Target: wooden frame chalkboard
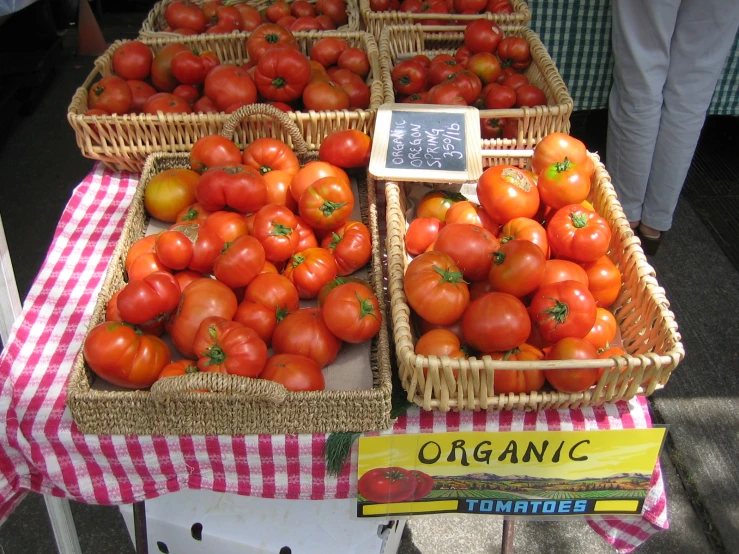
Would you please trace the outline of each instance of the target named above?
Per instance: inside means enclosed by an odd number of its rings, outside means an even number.
[[[385,104],[379,107],[375,126],[369,171],[374,177],[383,179],[423,181],[441,183],[461,183],[478,180],[482,172],[481,146],[479,112],[476,108],[469,107],[416,104]]]

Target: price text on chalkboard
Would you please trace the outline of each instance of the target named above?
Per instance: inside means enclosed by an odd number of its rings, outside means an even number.
[[[396,169],[453,171],[462,172],[467,170],[465,127],[465,115],[460,113],[393,111],[390,126],[390,137],[386,161],[386,167]]]

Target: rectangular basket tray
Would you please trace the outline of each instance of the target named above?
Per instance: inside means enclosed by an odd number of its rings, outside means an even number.
[[[389,285],[388,289],[396,354],[398,361],[400,378],[409,400],[428,410],[493,410],[510,409],[531,411],[552,408],[573,408],[631,399],[637,394],[649,395],[666,384],[672,372],[685,355],[675,319],[664,291],[658,284],[654,270],[648,263],[639,242],[632,231],[618,201],[609,176],[597,155],[589,154],[595,167],[591,190],[592,202],[597,212],[609,222],[612,234],[609,256],[623,274],[622,289],[611,308],[616,318],[627,355],[600,360],[523,362],[517,361],[496,361],[487,356],[458,360],[417,355],[413,349],[417,338],[410,316],[411,312],[404,290],[404,273],[409,262],[405,247],[407,189],[414,183],[379,182],[385,189]],[[549,389],[527,394],[496,394],[493,384],[494,371],[606,367],[601,378],[590,390],[578,393],[564,393]],[[530,166],[531,151],[483,151],[483,167],[504,164],[525,168]]]

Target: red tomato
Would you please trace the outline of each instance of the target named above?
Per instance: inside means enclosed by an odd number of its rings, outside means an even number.
[[[440,325],[429,322],[419,317],[416,317],[417,321],[417,325],[421,333],[424,334],[433,329],[444,329],[449,331],[456,335],[460,341],[464,341],[462,326],[462,320],[460,319],[447,325]],[[475,282],[479,284],[483,282]],[[474,283],[470,290],[474,287]]]
[[[217,373],[223,373],[253,378],[258,376],[264,368],[268,357],[267,346],[252,329],[246,327],[240,323],[216,316],[211,316],[203,319],[195,335],[192,348],[198,357],[198,368],[202,371]]]
[[[529,107],[533,107],[547,104],[547,99],[545,93],[539,88],[531,84],[524,84],[516,89],[516,108]]]
[[[257,303],[270,309],[275,315],[277,322],[281,321],[287,314],[296,311],[299,307],[299,294],[293,283],[285,276],[275,273],[262,273],[254,278],[247,287],[244,296],[244,301]]]
[[[447,82],[448,79],[454,74],[463,71],[465,68],[454,60],[447,60],[445,61],[433,61],[428,70],[428,81],[431,86]]]
[[[316,10],[314,6],[308,2],[304,0],[297,0],[291,4],[291,14],[296,17],[315,17],[317,14]]]
[[[341,110],[348,109],[351,103],[347,92],[340,86],[335,83],[328,81],[313,81],[304,89],[302,98],[306,109],[318,111],[326,111]]]
[[[353,210],[355,201],[351,186],[339,177],[325,177],[315,182],[306,189],[302,194],[299,201],[299,214],[312,228],[323,230],[335,229],[347,221]]]
[[[426,218],[433,217],[439,220],[443,223],[446,221],[446,213],[454,203],[467,200],[467,198],[459,193],[440,190],[435,190],[425,194],[418,203],[416,209],[417,218]]]
[[[103,110],[109,114],[124,114],[128,112],[132,105],[133,97],[131,90],[125,80],[117,76],[112,75],[104,78],[90,86],[88,94],[88,106],[92,109],[99,109]]]
[[[519,217],[511,220],[502,227],[499,237],[501,244],[516,239],[521,239],[531,241],[539,247],[547,258],[549,257],[549,249],[546,231],[543,226],[533,219],[523,217]]]
[[[319,246],[317,238],[312,228],[299,216],[295,216],[297,223],[296,230],[299,236],[298,246],[296,248],[296,252],[301,252],[310,248],[315,248]]]
[[[244,31],[251,32],[253,31],[262,24],[262,17],[258,10],[251,6],[244,4],[236,4],[234,7],[239,11],[242,19],[242,28]]]
[[[182,292],[185,289],[187,285],[198,279],[203,277],[203,275],[199,273],[192,270],[184,270],[176,273],[174,276]]]
[[[337,274],[336,261],[330,252],[322,248],[310,248],[293,255],[287,262],[283,275],[289,279],[295,286],[301,299],[315,298],[323,286],[333,280]]]
[[[177,216],[176,223],[185,223],[200,224],[204,222],[211,213],[203,208],[201,204],[195,203],[183,209]]]
[[[483,228],[490,232],[493,236],[497,236],[499,232],[499,225],[493,221],[480,205],[467,201],[461,201],[453,204],[445,214],[446,224],[457,223],[464,223],[478,226]]]
[[[523,171],[513,166],[507,165],[499,165],[487,168],[478,181],[477,193],[480,203],[493,220],[504,225],[511,220],[518,217],[526,217],[530,218],[535,215],[539,207],[539,194],[537,188]]]
[[[300,163],[297,157],[288,145],[279,140],[271,138],[260,138],[252,142],[245,148],[243,156],[243,164],[251,167],[257,170],[263,175],[276,170],[283,171],[291,175],[297,173],[300,168]]]
[[[205,171],[198,182],[196,192],[198,201],[208,210],[215,211],[229,207],[243,214],[255,212],[267,204],[267,194],[265,182],[260,173],[252,167],[241,164],[214,167]]]
[[[525,342],[530,333],[531,325],[530,319],[525,307],[519,299],[509,294],[498,292],[491,292],[470,303],[462,318],[462,324],[465,343],[482,352],[507,351],[515,348]]]
[[[326,325],[333,334],[343,341],[351,343],[359,343],[367,341],[374,337],[380,330],[382,321],[382,313],[377,299],[373,292],[364,285],[356,283],[346,283],[336,287],[327,295],[323,307],[323,317]]]
[[[366,133],[356,130],[339,130],[331,133],[322,141],[319,152],[319,159],[330,164],[343,168],[358,168],[368,166],[371,150],[371,138]]]
[[[547,135],[542,139],[536,147],[532,159],[532,170],[538,175],[556,162],[563,162],[566,158],[575,164],[586,165],[589,160],[585,144],[576,138],[561,132],[555,132]]]
[[[195,86],[191,85],[180,85],[176,87],[172,94],[181,98],[191,104],[193,104],[200,96],[200,92]]]
[[[247,286],[253,278],[260,274],[265,262],[265,252],[260,242],[254,237],[247,235],[243,235],[226,244],[221,252],[215,259],[213,263],[213,273],[218,280],[223,282],[231,288],[235,288]]]
[[[310,59],[316,61],[326,68],[336,65],[341,54],[351,46],[345,39],[336,37],[327,37],[320,39],[314,43],[310,50]]]
[[[588,281],[588,288],[595,299],[597,306],[604,308],[610,307],[618,297],[621,290],[622,278],[621,272],[615,264],[607,256],[603,256],[594,262],[584,263],[579,264],[585,269]]]
[[[469,280],[481,280],[487,278],[491,265],[493,253],[498,250],[500,245],[497,239],[488,231],[479,226],[460,223],[451,223],[444,226],[439,232],[434,245],[434,250],[447,253],[463,273],[464,277]]]
[[[592,328],[596,318],[596,306],[593,297],[584,285],[576,281],[569,280],[541,286],[536,292],[529,307],[531,317],[538,327],[543,339],[549,342],[556,342],[565,337],[583,338]]]
[[[467,25],[464,35],[464,43],[473,53],[484,52],[495,53],[503,37],[503,33],[498,25],[489,20],[483,19],[475,20]]]
[[[311,68],[306,56],[297,50],[287,49],[272,49],[265,52],[259,60],[254,78],[259,93],[265,98],[272,101],[291,102],[300,98],[311,77]]]
[[[583,338],[597,349],[599,353],[608,349],[615,339],[618,332],[618,325],[615,318],[611,312],[604,308],[597,308],[595,323],[591,329]]]
[[[242,31],[243,20],[240,11],[233,6],[224,6],[218,8],[215,15],[212,19],[212,22],[216,24],[212,27],[217,27],[226,32]],[[211,27],[209,31],[213,32]]]
[[[434,243],[441,228],[444,224],[438,219],[434,217],[428,218],[416,218],[410,224],[406,232],[404,241],[407,252],[412,255],[417,255],[425,252],[428,247]]]
[[[365,280],[357,277],[350,276],[344,277],[338,276],[322,287],[317,297],[318,302],[318,306],[322,308],[328,295],[332,290],[340,285],[348,283],[356,283],[366,287],[369,291],[373,292],[372,286]]]
[[[438,357],[447,356],[453,359],[466,357],[464,353],[461,349],[460,337],[448,329],[436,328],[426,332],[418,339],[414,350],[417,355],[429,356],[433,355]]]
[[[188,51],[187,47],[180,43],[172,43],[167,45],[154,56],[151,68],[151,82],[158,91],[167,92],[173,91],[179,83],[172,73],[171,64],[173,57],[180,52]]]
[[[570,280],[576,281],[587,287],[589,286],[589,279],[585,270],[579,265],[568,260],[556,259],[551,259],[546,262],[545,272],[542,278],[540,286]]]
[[[265,368],[259,376],[260,378],[280,383],[289,391],[319,391],[325,389],[325,381],[318,363],[308,357],[294,354],[275,354],[268,359]]]
[[[271,345],[272,336],[278,323],[276,311],[254,302],[242,301],[239,305],[233,319],[234,320],[255,331],[268,347]]]
[[[267,204],[275,204],[285,206],[294,212],[298,212],[298,207],[297,203],[290,193],[290,185],[293,177],[290,173],[280,170],[273,170],[264,174],[263,178],[265,182],[267,193]]]
[[[157,241],[157,255],[166,266],[172,269],[183,269],[188,268],[203,274],[210,273],[216,258],[224,246],[224,242],[214,230],[195,224],[176,224],[169,230],[161,233]],[[169,236],[178,233],[191,242],[191,249],[187,249],[186,243],[180,236],[177,240]]]
[[[332,253],[336,263],[338,276],[346,276],[351,274],[363,267],[369,262],[372,254],[372,243],[369,230],[362,222],[354,221],[349,221],[337,228],[330,231],[322,240],[321,247]]]
[[[199,372],[197,365],[191,360],[185,359],[170,363],[164,367],[158,376],[157,380],[169,377],[179,376]]]
[[[519,71],[526,69],[531,64],[531,56],[529,44],[524,38],[514,36],[505,37],[499,44],[497,53],[504,68],[511,67]]]
[[[421,64],[416,61],[411,60],[407,60],[396,64],[391,73],[391,77],[394,89],[397,92],[405,95],[417,93],[427,90],[428,84],[427,72]]]
[[[283,0],[277,0],[269,5],[265,10],[264,13],[266,17],[270,22],[275,23],[282,18],[291,15],[291,10],[289,4]]]
[[[296,219],[292,212],[285,207],[271,204],[265,206],[257,211],[254,221],[254,227],[252,235],[260,241],[265,249],[266,259],[273,262],[278,262],[286,260],[295,253],[300,238],[296,229],[297,225]]]
[[[317,14],[324,14],[330,17],[337,27],[345,25],[348,23],[347,5],[345,0],[317,0],[316,5]]]
[[[193,346],[194,338],[202,321],[209,316],[218,316],[230,320],[236,312],[238,303],[234,292],[226,285],[217,280],[208,278],[202,278],[194,281],[184,289],[179,307],[175,311],[169,321],[168,330],[174,345],[186,358],[196,358]]]
[[[292,32],[307,31],[311,31],[313,30],[320,31],[324,30],[320,23],[313,17],[299,17],[291,24],[289,28]]]
[[[217,107],[223,111],[235,104],[242,103],[248,105],[257,101],[257,91],[255,83],[247,71],[237,66],[224,64],[213,68],[207,75],[204,82],[204,94],[213,100]]]
[[[494,290],[507,293],[520,298],[532,293],[539,287],[546,268],[546,258],[538,246],[528,240],[519,239],[506,242],[497,251],[492,254],[492,262],[488,277]]]
[[[492,82],[489,86],[485,95],[484,101],[486,109],[508,109],[513,107],[516,103],[516,91],[509,87]]]
[[[544,371],[539,369],[529,369],[525,370],[496,370],[494,374],[494,394],[524,394],[540,390],[545,385],[545,378]],[[489,354],[493,360],[532,362],[544,359],[544,352],[534,346],[524,343],[514,349],[504,352],[494,352]]]
[[[413,496],[418,481],[414,475],[407,470],[397,467],[378,468],[367,471],[359,478],[358,485],[359,494],[371,502],[382,503],[389,503],[407,501]]]
[[[585,391],[596,383],[600,369],[576,369],[553,369],[545,370],[546,379],[556,390],[568,393],[575,393]],[[558,341],[547,354],[546,360],[588,360],[598,358],[596,349],[586,341],[580,338],[569,337]]]
[[[338,59],[337,64],[340,68],[347,69],[358,75],[364,79],[367,77],[371,69],[370,62],[367,55],[362,49],[353,47],[345,50],[341,53]]]
[[[348,185],[352,184],[344,169],[323,161],[312,161],[303,166],[293,178],[290,187],[290,193],[298,203],[303,193],[307,188],[320,179],[327,177],[339,177]]]
[[[501,84],[516,90],[522,85],[529,84],[529,80],[526,76],[522,74],[517,73],[515,74],[506,76],[503,80]]]
[[[258,63],[263,54],[269,49],[284,48],[299,50],[299,47],[295,38],[290,30],[272,23],[265,23],[256,28],[249,36],[246,42],[246,47],[249,59],[254,62]]]
[[[482,88],[482,84],[480,78],[472,72],[464,70],[451,75],[448,79],[448,82],[451,83],[457,87],[460,95],[465,101],[469,105],[473,104],[480,94]]]
[[[161,92],[154,95],[148,98],[143,107],[143,113],[152,115],[156,115],[160,112],[166,114],[191,113],[192,109],[188,101],[174,94]]]
[[[117,303],[118,310],[124,321],[135,325],[144,324],[149,324],[166,319],[179,303],[181,294],[179,286],[173,275],[168,272],[154,272],[143,279],[130,281],[119,293]]]
[[[171,223],[176,221],[178,214],[196,200],[195,191],[199,176],[196,172],[186,169],[169,169],[156,174],[147,184],[144,194],[144,204],[147,212],[153,217],[162,221]]]
[[[541,200],[549,206],[556,210],[570,204],[578,204],[587,198],[591,187],[590,176],[587,169],[571,162],[566,157],[563,162],[556,162],[540,173],[538,181],[538,187]]]
[[[197,100],[193,104],[193,113],[219,113],[219,109],[211,99],[206,96],[203,96]]]
[[[191,85],[198,85],[203,83],[206,76],[212,68],[220,64],[220,61],[214,53],[209,51],[198,54],[188,50],[185,50],[174,55],[171,62],[171,68],[173,76],[181,83]]]
[[[112,59],[113,70],[117,75],[126,80],[142,80],[147,78],[150,74],[153,57],[152,53],[148,46],[139,41],[130,41],[123,44],[114,51]]]
[[[559,209],[550,220],[547,225],[547,235],[550,246],[554,252],[568,259],[578,262],[594,262],[606,254],[609,248],[611,239],[611,230],[606,220],[595,212],[588,210],[580,204],[570,204]]]
[[[446,325],[458,320],[463,314],[469,303],[469,291],[461,271],[448,254],[433,251],[421,254],[412,260],[406,270],[404,288],[409,304],[421,318],[431,323]]]
[[[150,97],[157,93],[156,89],[146,82],[137,80],[128,80],[127,82],[132,94],[132,102],[128,113],[141,113],[143,110],[143,106]],[[102,114],[97,115],[107,115],[107,111]],[[92,115],[87,113],[84,115]]]
[[[275,354],[284,353],[297,354],[309,357],[318,363],[321,368],[333,362],[336,358],[343,342],[329,330],[324,321],[321,310],[317,308],[304,308],[291,313],[278,324],[272,339],[272,347]]]
[[[235,212],[225,211],[215,211],[205,221],[204,226],[216,232],[221,239],[227,243],[232,242],[242,235],[248,234],[248,227],[246,221],[242,215]]]
[[[199,33],[205,32],[206,26],[206,19],[201,7],[192,2],[185,0],[178,0],[168,5],[165,12],[165,19],[168,25],[173,29],[185,28],[194,30]]]

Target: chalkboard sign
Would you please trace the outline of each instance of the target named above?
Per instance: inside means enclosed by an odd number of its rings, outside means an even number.
[[[482,171],[479,113],[475,108],[432,105],[387,104],[379,107],[370,162],[370,173],[378,178],[435,182],[460,183],[478,179]]]

